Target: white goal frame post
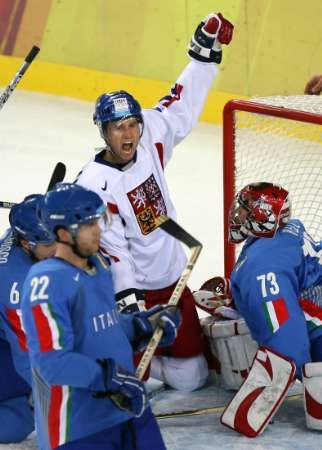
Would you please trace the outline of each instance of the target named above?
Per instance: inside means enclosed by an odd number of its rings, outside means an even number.
[[[236,193],[248,183],[262,181],[280,184],[289,191],[292,204],[292,217],[302,220],[307,230],[314,239],[322,239],[322,96],[282,96],[255,98],[250,100],[231,100],[225,106],[223,112],[223,182],[224,204],[224,242],[225,276],[230,276],[238,253],[242,246],[235,246],[228,241],[228,220],[229,210]]]

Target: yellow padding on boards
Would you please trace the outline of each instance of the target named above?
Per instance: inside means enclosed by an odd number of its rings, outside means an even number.
[[[169,93],[172,83],[127,76],[126,75],[97,71],[79,67],[56,64],[35,60],[29,68],[19,85],[19,88],[32,91],[49,93],[54,95],[71,97],[94,102],[99,95],[105,92],[122,89],[131,92],[140,102],[143,107],[153,107],[159,99]],[[211,91],[209,95],[208,100],[200,120],[212,123],[222,123],[222,111],[226,102],[234,98],[244,98],[235,94],[231,94],[223,92]],[[23,62],[21,58],[11,57],[0,55],[0,85],[7,86]]]

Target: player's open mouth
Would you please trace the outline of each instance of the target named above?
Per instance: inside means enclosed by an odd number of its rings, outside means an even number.
[[[133,143],[125,143],[122,145],[122,149],[126,152],[131,152],[133,148]]]

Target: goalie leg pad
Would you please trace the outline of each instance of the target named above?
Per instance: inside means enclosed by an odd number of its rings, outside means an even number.
[[[247,378],[239,390],[228,405],[221,417],[221,423],[248,437],[255,437],[263,431],[275,413],[285,397],[295,377],[296,367],[294,362],[280,355],[265,347],[259,347],[250,372]]]
[[[305,364],[302,368],[303,383],[304,393],[304,403],[306,418],[306,424],[309,429],[322,430],[322,362],[314,362]]]
[[[251,338],[249,330],[243,318],[236,320],[217,320],[213,317],[208,317],[201,320],[204,333],[208,339],[213,357],[220,362],[220,372],[216,377],[216,381],[220,387],[230,390],[238,390],[248,375],[254,358],[258,348],[257,343]]]

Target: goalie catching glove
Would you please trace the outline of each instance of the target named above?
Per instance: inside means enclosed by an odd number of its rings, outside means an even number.
[[[112,400],[116,406],[122,410],[126,410],[134,414],[135,417],[140,417],[145,410],[148,404],[148,397],[144,386],[144,382],[140,380],[133,374],[117,365],[113,359],[96,360],[102,366],[104,379],[105,391],[101,392],[94,392],[94,398],[108,398]]]
[[[223,17],[221,13],[211,13],[199,24],[188,46],[188,53],[190,57],[199,61],[208,63],[215,63],[220,64],[222,57],[221,44],[229,44],[232,38],[234,26],[228,20]]]
[[[178,329],[181,322],[181,315],[175,306],[161,305],[157,305],[146,311],[134,314],[133,322],[135,330],[136,343],[135,348],[136,351],[141,351],[145,349],[157,326],[160,326],[163,330],[163,336],[158,346],[168,346],[172,344],[176,338]]]
[[[220,316],[231,319],[236,319],[240,317],[237,311],[231,306],[233,305],[231,293],[231,286],[229,278],[220,277],[214,277],[206,281],[201,287],[199,291],[193,292],[194,301],[199,308],[214,316]]]

